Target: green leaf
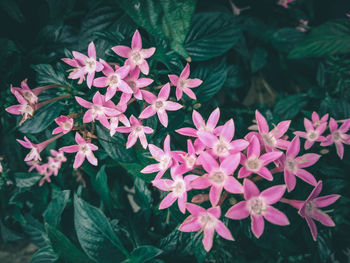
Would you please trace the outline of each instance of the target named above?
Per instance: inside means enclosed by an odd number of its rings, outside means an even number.
[[[184,47],[184,42],[190,27],[191,19],[195,9],[196,4],[196,0],[146,0],[142,1],[134,0],[122,0],[117,2],[136,23],[147,30],[151,34],[169,41],[170,47],[184,58],[188,58],[188,54]]]
[[[37,173],[15,173],[14,175],[16,183],[16,186],[20,188],[29,187],[33,186],[34,185],[40,180],[42,176]]]
[[[26,221],[25,222],[22,226],[24,233],[28,235],[30,240],[36,245],[41,248],[49,246],[51,246],[51,244],[47,234],[43,225],[36,219],[29,214],[25,214],[24,216]]]
[[[59,257],[61,259],[68,262],[77,263],[89,263],[93,262],[68,239],[65,235],[55,228],[49,225],[46,225],[46,230],[48,234],[48,236],[52,244],[53,249]]]
[[[54,227],[58,226],[60,224],[61,216],[61,215],[67,204],[69,202],[70,190],[64,190],[64,191],[50,202],[45,211],[43,215],[45,222]]]
[[[306,94],[294,94],[296,95],[291,95],[279,100],[276,104],[274,108],[273,113],[274,117],[279,121],[284,120],[290,120],[294,118],[308,102]]]
[[[51,246],[47,246],[42,248],[37,251],[36,252],[31,259],[30,263],[52,263],[57,261],[58,259],[58,257],[53,250]]]
[[[253,52],[253,54],[250,62],[251,68],[251,72],[254,73],[263,68],[266,64],[268,55],[266,50],[265,49],[260,47],[256,47]]]
[[[10,229],[3,224],[1,220],[0,222],[0,226],[1,238],[4,244],[5,244],[9,241],[15,241],[23,239],[23,236],[21,236]]]
[[[156,247],[148,245],[144,246],[141,246],[134,249],[131,253],[130,258],[124,261],[123,263],[143,263],[148,261],[156,257],[162,253],[163,251],[160,249]]]
[[[78,197],[74,195],[74,220],[76,232],[81,246],[87,255],[92,259],[100,263],[107,263],[120,262],[128,254],[123,245],[113,230],[110,223],[102,211],[90,205]]]
[[[31,67],[35,70],[37,74],[36,79],[37,83],[41,86],[45,85],[58,84],[65,85],[69,85],[66,78],[66,74],[63,72],[56,69],[56,70],[49,64],[40,64],[36,65],[32,65]]]
[[[121,162],[133,162],[135,159],[134,150],[132,149],[125,149],[126,141],[122,134],[118,133],[116,133],[112,138],[110,135],[108,130],[100,125],[96,125],[97,136],[99,137],[99,141],[102,146],[106,152],[110,157],[116,161]]]
[[[185,48],[193,61],[202,61],[219,56],[226,52],[238,42],[242,36],[242,34],[239,23],[239,19],[231,14],[219,12],[209,12],[207,13],[199,13],[194,16],[192,25],[185,42]]]
[[[280,51],[286,52],[290,52],[294,47],[299,42],[304,39],[305,35],[305,33],[301,32],[295,28],[281,28],[273,34],[271,39],[272,43],[276,49],[277,48]]]
[[[242,68],[242,66],[233,64],[228,66],[227,77],[223,86],[232,89],[237,89],[245,85],[247,85],[248,81],[248,79],[247,75]]]
[[[191,77],[200,79],[204,82],[198,87],[193,89],[196,94],[198,101],[202,103],[207,101],[211,99],[222,87],[225,82],[227,75],[227,71],[226,62],[224,58],[217,58],[210,61],[200,64],[191,75]]]
[[[293,50],[289,53],[288,58],[295,59],[309,57],[317,57],[328,56],[336,54],[342,54],[350,52],[350,19],[339,19],[337,20],[329,21],[311,30],[311,31],[304,40],[297,44]]]
[[[12,0],[1,0],[0,3],[0,8],[4,10],[11,18],[15,20],[19,23],[23,23],[25,20],[25,18],[16,1]]]
[[[104,165],[103,165],[94,178],[94,176],[91,176],[92,180],[92,183],[93,187],[99,195],[104,203],[111,212],[112,207],[112,203],[108,186],[107,177],[107,175],[105,171],[106,166]]]
[[[53,122],[54,122],[55,118],[59,116],[63,108],[62,104],[56,102],[44,106],[37,111],[35,113],[33,117],[25,121],[22,126],[20,126],[18,130],[23,133],[30,133],[32,134],[39,133],[44,130]]]

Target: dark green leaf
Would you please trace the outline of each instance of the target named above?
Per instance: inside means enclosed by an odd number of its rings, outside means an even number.
[[[289,54],[288,58],[295,59],[309,57],[317,57],[328,56],[336,54],[342,54],[350,52],[350,19],[339,19],[337,20],[329,21],[311,30],[308,36],[295,47]]]
[[[39,64],[37,65],[32,65],[32,67],[36,72],[37,73],[36,80],[38,84],[42,86],[47,85],[55,84],[68,85],[69,83],[67,82],[65,73],[56,69],[55,69],[49,64]]]
[[[101,198],[106,206],[111,212],[112,204],[112,203],[108,186],[107,179],[107,175],[105,170],[106,166],[104,165],[103,165],[96,175],[91,177],[92,179],[92,183],[94,188]]]
[[[45,222],[46,222],[53,227],[59,226],[61,218],[61,215],[67,204],[69,200],[70,192],[70,190],[65,190],[50,202],[45,211],[43,215]]]
[[[58,259],[57,255],[56,255],[51,246],[47,246],[40,249],[35,253],[31,259],[30,263],[52,263],[57,261]]]
[[[251,66],[251,72],[254,73],[256,72],[265,66],[267,61],[267,55],[268,55],[265,49],[260,47],[256,47],[253,52],[253,54],[250,62]]]
[[[3,224],[1,220],[0,222],[0,228],[1,236],[2,240],[4,243],[5,244],[10,241],[16,241],[24,238],[10,229]]]
[[[49,246],[51,246],[51,244],[47,234],[43,225],[37,220],[29,214],[24,215],[26,221],[22,226],[23,231],[28,235],[30,240],[36,245],[41,248]]]
[[[230,14],[219,12],[212,12],[210,13],[199,13],[194,16],[192,25],[185,42],[185,48],[193,61],[200,61],[207,60],[211,58],[219,56],[226,52],[238,42],[242,36],[238,18]]]
[[[301,32],[295,28],[281,28],[272,35],[272,39],[271,40],[273,45],[280,51],[286,52],[290,52],[295,45],[301,41],[305,37],[305,33]]]
[[[25,20],[25,19],[21,10],[16,1],[12,0],[1,0],[0,3],[0,8],[4,10],[11,18],[15,20],[19,23],[23,23]]]
[[[26,187],[30,187],[36,184],[40,180],[42,176],[37,173],[15,173],[15,176],[16,186],[22,188]]]
[[[276,104],[274,108],[273,113],[274,117],[279,121],[284,120],[290,120],[294,118],[308,102],[306,94],[294,94],[296,95],[291,95],[279,100]]]
[[[160,249],[156,247],[152,246],[142,246],[135,248],[131,253],[130,257],[128,260],[124,261],[124,263],[128,262],[129,263],[143,263],[149,261],[149,260],[154,258],[161,254],[163,251]]]
[[[243,70],[241,66],[233,64],[233,65],[228,66],[227,77],[223,86],[232,89],[236,89],[241,87],[247,84],[248,83],[248,79],[246,75],[247,75]]]

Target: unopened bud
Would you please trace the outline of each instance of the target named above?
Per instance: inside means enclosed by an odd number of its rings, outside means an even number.
[[[198,204],[209,200],[209,195],[207,194],[197,194],[199,195],[195,195],[192,199],[191,201],[192,203],[196,203]]]
[[[321,149],[320,152],[320,154],[324,155],[329,153],[329,149]]]
[[[193,109],[199,109],[201,106],[201,104],[199,103],[197,103],[193,105]]]

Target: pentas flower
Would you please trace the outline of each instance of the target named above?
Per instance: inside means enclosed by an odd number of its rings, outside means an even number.
[[[187,141],[187,152],[178,151],[174,151],[174,159],[180,163],[176,168],[176,169],[179,173],[183,174],[193,169],[199,163],[198,160],[194,146],[191,140],[189,138]]]
[[[96,60],[96,50],[95,46],[93,42],[91,42],[88,47],[88,56],[76,51],[72,52],[74,59],[64,58],[63,57],[62,61],[73,67],[75,67],[70,74],[68,78],[73,79],[79,79],[79,83],[80,85],[85,78],[86,73],[87,75],[87,87],[91,88],[95,76],[95,72],[99,72],[102,71],[103,67],[102,63]]]
[[[114,94],[115,96],[117,90],[119,90],[124,93],[133,93],[133,91],[132,90],[124,80],[125,78],[128,74],[130,70],[130,66],[124,66],[120,67],[116,65],[114,71],[113,69],[108,63],[101,59],[100,60],[103,66],[103,68],[102,72],[105,76],[106,77],[101,77],[94,79],[93,84],[96,87],[102,88],[103,87],[108,87],[105,96],[105,101],[107,101],[114,97]]]
[[[213,156],[224,158],[231,154],[237,153],[245,149],[249,145],[248,141],[241,139],[232,141],[234,136],[235,128],[233,118],[225,123],[220,132],[218,136],[216,136],[212,133],[205,131],[198,131],[198,137],[205,145],[211,149],[210,152]]]
[[[11,106],[5,109],[8,113],[16,115],[22,115],[23,117],[19,124],[20,125],[33,116],[35,111],[35,107],[29,104],[18,91],[14,91],[13,95],[14,94],[17,100],[20,104],[14,105]]]
[[[148,144],[147,141],[145,134],[149,134],[153,133],[153,129],[149,127],[145,126],[143,126],[141,121],[138,120],[135,116],[131,115],[130,120],[131,127],[121,127],[117,128],[117,131],[123,133],[129,133],[127,142],[126,147],[127,149],[133,146],[136,142],[139,137],[141,144],[142,145],[144,149],[146,149]]]
[[[163,150],[156,146],[152,144],[148,144],[149,150],[152,156],[159,163],[155,164],[153,164],[146,166],[142,171],[141,169],[141,173],[151,173],[158,172],[155,178],[155,180],[161,178],[164,173],[173,165],[173,154],[170,148],[170,137],[171,136],[167,135],[164,141],[164,150]]]
[[[128,119],[124,113],[126,111],[127,107],[127,105],[125,104],[118,104],[116,107],[116,109],[120,112],[117,116],[111,117],[110,116],[110,121],[108,129],[110,130],[110,136],[114,136],[114,135],[116,132],[120,121],[125,126],[129,127],[130,125],[130,123]]]
[[[58,175],[58,172],[61,167],[61,162],[54,158],[50,157],[48,157],[48,167],[47,165],[48,172],[51,176],[52,174],[56,176]]]
[[[284,226],[289,225],[289,221],[285,214],[281,212],[272,206],[274,204],[280,200],[285,192],[286,187],[283,185],[277,185],[269,188],[261,192],[261,194],[259,190],[253,182],[245,178],[243,185],[244,191],[244,197],[245,201],[242,201],[231,207],[227,212],[225,216],[229,218],[239,220],[248,217],[250,214],[251,222],[251,228],[254,235],[258,238],[261,236],[264,230],[264,218],[268,221],[273,224]]]
[[[304,124],[306,132],[298,131],[294,132],[294,134],[298,136],[306,139],[304,146],[305,150],[306,150],[312,147],[312,145],[316,142],[321,142],[325,140],[325,136],[322,136],[323,132],[325,131],[327,127],[327,123],[323,123],[318,126],[315,128],[313,127],[313,123],[309,120],[305,118],[304,119]]]
[[[91,121],[98,120],[104,127],[109,128],[108,116],[109,117],[117,116],[120,113],[116,108],[115,104],[111,101],[105,101],[105,97],[98,92],[97,91],[93,98],[92,103],[85,100],[79,97],[75,97],[78,103],[82,106],[89,109],[90,110],[86,111],[83,117],[83,122],[86,123],[93,122]]]
[[[167,127],[168,123],[168,116],[166,112],[167,111],[174,111],[178,110],[183,107],[183,106],[178,103],[174,102],[168,100],[170,93],[170,84],[168,83],[161,88],[157,98],[153,93],[146,91],[142,91],[143,97],[144,98],[146,102],[150,104],[150,106],[147,106],[141,113],[139,117],[139,118],[144,119],[148,118],[156,114],[157,112],[157,115],[161,123],[164,127]]]
[[[296,0],[280,0],[276,3],[279,5],[283,6],[284,8],[288,8],[289,7],[288,4],[289,4],[295,1]]]
[[[308,225],[310,229],[314,242],[317,238],[317,229],[314,220],[318,221],[325,226],[332,227],[336,225],[327,213],[319,209],[325,207],[326,207],[332,204],[337,201],[340,197],[340,195],[335,194],[324,196],[318,197],[322,190],[322,181],[319,181],[309,196],[305,201],[293,200],[283,199],[280,201],[291,205],[299,210],[299,214],[304,218],[305,218]]]
[[[259,175],[267,180],[272,181],[273,177],[271,173],[265,166],[281,157],[283,153],[279,151],[275,151],[266,153],[260,156],[261,150],[259,141],[257,137],[253,136],[250,141],[247,151],[247,157],[241,154],[241,163],[243,167],[239,171],[238,178],[244,178],[249,176],[254,173]]]
[[[91,143],[84,140],[78,132],[77,132],[75,136],[75,139],[77,143],[77,145],[66,146],[61,148],[60,147],[60,151],[71,153],[77,152],[73,166],[76,169],[80,167],[86,158],[92,165],[97,166],[98,161],[96,157],[94,156],[93,151],[99,150],[97,146]]]
[[[204,131],[215,134],[218,130],[219,127],[216,127],[217,124],[219,120],[220,115],[220,111],[217,107],[210,115],[208,119],[207,123],[206,123],[201,115],[195,110],[193,110],[192,117],[193,122],[196,128],[196,129],[188,127],[182,128],[175,131],[181,135],[193,137],[198,137],[198,132],[203,131]],[[199,153],[204,150],[206,146],[200,139],[196,139],[194,143],[195,148],[197,153]]]
[[[190,71],[190,67],[188,63],[187,63],[185,67],[182,71],[180,75],[181,76],[173,75],[168,75],[169,78],[171,82],[175,87],[176,85],[176,96],[177,100],[181,99],[183,95],[183,93],[187,94],[190,98],[196,100],[196,96],[192,90],[190,89],[197,87],[202,84],[203,81],[197,78],[193,79],[189,79]]]
[[[295,136],[287,149],[285,158],[284,163],[284,179],[287,186],[288,192],[292,191],[295,187],[296,181],[296,176],[308,183],[316,186],[317,182],[313,175],[307,171],[302,169],[314,165],[319,159],[321,155],[310,153],[312,154],[305,154],[301,156],[297,157],[300,150],[300,140],[298,136]]]
[[[230,155],[223,160],[219,165],[215,159],[211,155],[206,152],[202,152],[200,156],[200,162],[204,169],[207,173],[192,182],[191,185],[194,189],[205,189],[210,187],[209,196],[210,201],[212,206],[216,206],[218,203],[223,189],[231,193],[242,193],[243,191],[242,185],[232,176],[231,176],[239,165],[240,158],[239,154]]]
[[[16,97],[15,92],[17,91],[28,103],[29,104],[35,104],[39,101],[38,100],[37,94],[38,96],[41,92],[39,88],[31,90],[28,85],[27,83],[27,79],[26,79],[21,82],[21,88],[17,87],[13,87],[12,84],[10,88],[12,95],[13,93]]]
[[[62,163],[62,162],[66,162],[67,160],[65,156],[64,157],[64,152],[60,150],[58,151],[54,150],[50,150],[51,155],[58,161]]]
[[[208,251],[212,248],[214,232],[215,231],[222,237],[228,240],[234,240],[234,239],[228,228],[225,226],[223,222],[219,220],[221,215],[221,211],[220,207],[214,207],[207,209],[207,210],[195,204],[187,203],[186,209],[192,214],[186,218],[183,223],[179,226],[179,230],[183,232],[190,232],[203,231],[204,233],[202,242],[206,251]]]
[[[186,209],[187,195],[187,191],[191,190],[190,182],[199,177],[196,175],[188,175],[184,177],[180,174],[177,174],[171,171],[171,176],[172,180],[168,179],[156,179],[152,181],[152,185],[163,191],[167,191],[171,192],[160,202],[159,209],[164,209],[169,207],[177,200],[178,205],[179,209],[182,213],[185,213]]]
[[[331,134],[327,136],[325,140],[321,143],[321,146],[328,146],[334,143],[335,144],[338,156],[342,159],[344,154],[344,148],[343,144],[350,144],[350,135],[346,134],[350,128],[350,119],[345,120],[343,124],[338,128],[338,125],[336,121],[332,118],[331,118],[329,122],[329,127]]]
[[[143,74],[148,75],[149,71],[149,66],[146,60],[145,59],[150,57],[154,54],[155,50],[155,48],[154,47],[147,49],[142,49],[142,41],[141,36],[138,30],[136,30],[132,38],[131,47],[131,48],[124,46],[121,45],[113,47],[112,49],[115,53],[124,58],[128,58],[127,59],[124,64],[130,66],[130,70],[133,70],[136,66],[140,69]]]
[[[39,174],[43,176],[41,180],[39,182],[39,186],[42,186],[43,185],[45,181],[50,183],[51,182],[51,178],[50,178],[52,174],[51,175],[48,171],[48,165],[49,164],[45,163],[41,165],[38,165],[36,168],[36,169]]]
[[[71,131],[74,125],[74,123],[73,119],[67,116],[61,115],[61,116],[55,119],[55,121],[59,127],[55,128],[52,133],[52,134],[56,134],[61,133],[65,134]]]
[[[328,120],[329,114],[325,114],[324,116],[320,118],[318,114],[315,112],[313,112],[312,115],[312,123],[315,128],[316,128],[322,124],[326,123],[326,125]]]

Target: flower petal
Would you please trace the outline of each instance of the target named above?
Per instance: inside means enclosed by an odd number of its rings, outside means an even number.
[[[239,219],[243,219],[249,216],[250,213],[248,209],[247,208],[247,201],[241,201],[230,208],[227,212],[225,216],[229,218],[239,220]]]
[[[224,223],[219,220],[218,220],[216,224],[215,229],[218,234],[225,239],[230,240],[232,240],[233,241],[234,239],[230,231],[224,224]]]
[[[273,204],[279,201],[285,193],[286,187],[285,185],[275,185],[277,186],[273,186],[261,192],[260,196],[266,199],[266,203],[269,205]]]
[[[248,200],[259,195],[260,193],[259,189],[256,186],[253,182],[248,179],[244,179],[243,185],[244,191],[244,196],[245,200]]]
[[[262,234],[264,230],[264,220],[263,216],[259,215],[251,215],[251,227],[253,234],[257,237],[255,238],[259,238]]]
[[[285,214],[271,206],[268,206],[266,211],[263,215],[266,220],[273,224],[284,226],[284,225],[288,225],[290,224],[288,219]]]

